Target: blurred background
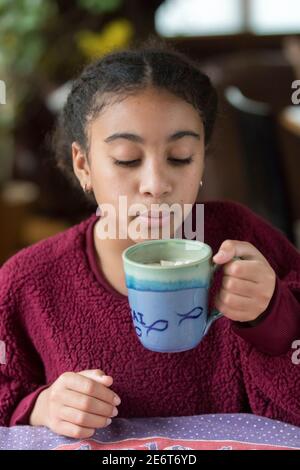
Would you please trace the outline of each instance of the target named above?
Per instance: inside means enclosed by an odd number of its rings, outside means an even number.
[[[137,0],[0,0],[0,264],[22,248],[61,231],[87,217],[95,208],[87,205],[80,191],[75,191],[57,170],[49,146],[49,141],[57,116],[67,97],[72,78],[78,74],[84,65],[108,52],[143,40],[152,35],[160,36],[197,61],[210,76],[219,93],[220,107],[214,138],[207,155],[206,170],[199,200],[227,199],[242,202],[284,232],[294,245],[300,248],[300,11],[299,0]]]

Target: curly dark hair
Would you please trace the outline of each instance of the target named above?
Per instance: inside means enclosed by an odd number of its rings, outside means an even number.
[[[113,100],[120,100],[149,86],[164,89],[192,104],[203,120],[205,135],[205,145],[209,144],[217,112],[217,95],[216,91],[207,75],[201,72],[197,63],[171,47],[161,40],[151,39],[139,47],[135,47],[111,53],[98,60],[87,65],[79,76],[73,83],[65,105],[60,115],[52,140],[55,155],[56,165],[66,175],[68,179],[78,187],[78,180],[74,173],[71,154],[71,145],[75,140],[87,154],[89,146],[87,135],[87,129],[88,125],[110,101],[104,100],[108,93],[113,93]],[[87,194],[87,198],[94,204],[95,200],[92,194]]]

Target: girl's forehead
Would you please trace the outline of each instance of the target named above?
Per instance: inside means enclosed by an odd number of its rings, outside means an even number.
[[[96,98],[99,102],[104,104],[103,109],[101,114],[119,111],[121,108],[129,111],[134,110],[139,110],[145,106],[159,110],[163,110],[163,106],[178,107],[189,109],[196,111],[192,105],[182,97],[178,96],[170,91],[163,88],[148,87],[127,92],[119,93],[107,93],[100,97]]]
[[[111,96],[104,99],[104,105],[101,111],[94,120],[95,127],[107,128],[118,126],[125,128],[127,124],[137,127],[144,125],[154,127],[158,125],[161,127],[184,125],[187,121],[193,125],[201,127],[202,121],[196,109],[189,103],[183,99],[165,90],[151,89],[145,89],[131,94],[127,96]]]

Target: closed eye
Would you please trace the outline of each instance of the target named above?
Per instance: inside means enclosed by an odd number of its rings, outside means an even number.
[[[135,164],[140,161],[139,160],[125,161],[114,160],[114,164],[121,166],[130,166]]]
[[[177,164],[181,165],[182,164],[188,164],[192,162],[193,160],[191,155],[190,157],[184,158],[186,159],[169,158],[168,160],[177,165]]]
[[[191,163],[193,160],[191,155],[190,157],[184,158],[186,159],[170,158],[168,159],[172,164],[177,165],[182,165]],[[114,164],[115,164],[119,166],[135,166],[140,160],[138,159],[136,160],[126,161],[114,160]]]

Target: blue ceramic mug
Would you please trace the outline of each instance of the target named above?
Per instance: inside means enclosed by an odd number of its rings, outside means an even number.
[[[208,295],[213,275],[217,266],[212,261],[212,250],[210,246],[199,241],[180,239],[167,239],[142,242],[125,249],[122,255],[128,293],[128,298],[136,333],[143,346],[151,351],[162,352],[179,352],[189,350],[197,346],[206,334],[212,323],[223,315],[217,311],[208,312]]]

